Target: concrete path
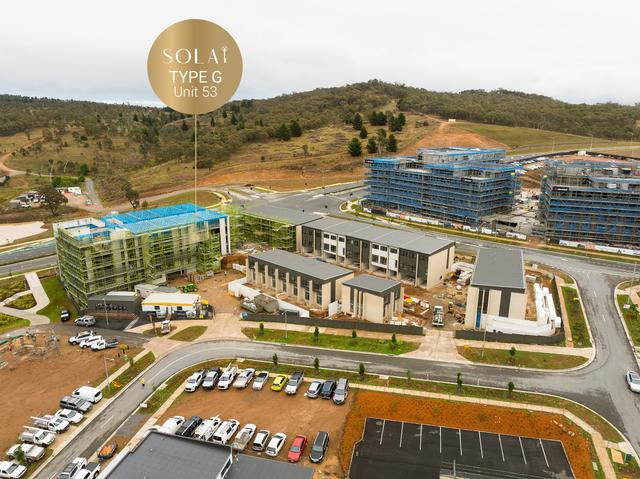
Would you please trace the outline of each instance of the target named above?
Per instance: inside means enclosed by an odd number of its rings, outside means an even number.
[[[35,326],[49,324],[50,320],[47,316],[37,314],[38,311],[48,305],[50,301],[45,291],[39,278],[35,272],[25,273],[25,278],[27,282],[29,289],[25,291],[18,293],[0,304],[0,313],[28,320],[30,321],[30,326]],[[8,307],[4,305],[12,301],[12,300],[30,293],[33,294],[37,304],[34,307],[24,310]]]
[[[25,274],[25,278],[28,284],[30,292],[32,293],[36,301],[36,306],[35,306],[27,310],[25,310],[31,313],[35,313],[48,305],[50,301],[36,272],[30,272]]]

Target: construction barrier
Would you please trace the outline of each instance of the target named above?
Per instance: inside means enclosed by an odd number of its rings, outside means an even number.
[[[553,336],[538,336],[519,334],[509,334],[497,332],[487,332],[475,330],[467,330],[461,329],[455,331],[455,338],[459,339],[481,341],[485,340],[488,342],[498,342],[524,344],[533,344],[548,345],[563,342],[565,338],[565,334],[561,330]]]

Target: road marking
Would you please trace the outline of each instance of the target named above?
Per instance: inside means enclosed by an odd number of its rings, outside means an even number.
[[[439,446],[440,450],[440,454],[442,454],[442,428],[443,427],[439,426],[439,438],[440,444]]]
[[[404,426],[404,422],[402,422],[401,425],[401,432],[399,445],[400,449],[402,447],[403,431]]]
[[[386,421],[387,420],[383,420],[382,431],[381,429],[380,445],[382,445],[383,439],[384,429]]]
[[[504,451],[503,453],[503,448],[501,440],[501,436],[502,435],[498,434],[499,441],[501,453],[503,462],[505,462]]]
[[[547,468],[549,468],[549,464],[547,458],[543,444],[540,438],[539,441],[542,451],[545,461]]]
[[[463,455],[462,450],[461,433],[461,429],[459,429],[459,442],[460,452],[460,456],[462,456]]]
[[[478,431],[479,441],[480,447],[481,457],[483,460],[483,453],[482,440],[480,431]]]
[[[527,463],[526,458],[522,443],[521,438],[519,435],[518,437],[521,448],[522,453],[525,466]]]
[[[603,313],[602,318],[603,322],[606,322],[606,318],[604,314]]]
[[[421,423],[420,426],[420,432],[419,445],[419,449],[421,452],[422,438],[422,427],[423,427]]]

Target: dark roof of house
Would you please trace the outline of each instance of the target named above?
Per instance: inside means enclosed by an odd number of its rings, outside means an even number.
[[[317,214],[304,212],[300,210],[298,210],[266,204],[264,205],[251,206],[245,209],[244,214],[273,220],[294,225],[304,224],[317,219],[321,218],[321,216]]]
[[[343,283],[344,285],[367,291],[374,293],[381,294],[402,284],[399,281],[377,277],[372,275],[364,274],[355,277]]]
[[[93,295],[88,297],[88,301],[106,301],[133,302],[140,302],[141,300],[140,296],[136,295],[125,295],[109,294],[107,295]]]
[[[281,250],[275,249],[249,255],[249,257],[278,266],[324,281],[328,281],[332,279],[341,277],[353,272],[351,270],[330,264],[314,258],[307,257]]]
[[[114,465],[107,466],[101,476],[110,479],[174,479],[179,478],[190,479],[216,477],[228,461],[231,451],[230,447],[178,436],[151,431],[135,449]],[[239,454],[227,475],[226,479],[309,479],[313,477],[314,469],[279,461]]]
[[[305,226],[336,234],[369,241],[375,243],[430,255],[445,249],[454,244],[451,240],[439,238],[404,229],[385,227],[359,221],[333,217],[325,217],[309,223]]]
[[[474,272],[471,279],[471,285],[499,289],[499,288],[520,290],[525,291],[524,264],[522,250],[517,250],[505,248],[480,248],[475,265]]]

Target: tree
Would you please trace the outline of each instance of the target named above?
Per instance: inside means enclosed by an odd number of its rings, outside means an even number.
[[[215,118],[212,114],[210,121],[210,126],[213,127],[215,126]]]
[[[515,387],[514,383],[510,381],[507,386],[508,392],[509,397],[511,397],[513,392],[515,388]]]
[[[410,383],[412,378],[412,374],[410,369],[408,369],[407,368],[406,373],[407,382]]]
[[[401,112],[398,116],[398,121],[401,127],[403,127],[406,123],[406,118],[404,114],[404,113]]]
[[[352,330],[352,334],[351,335],[353,340],[357,339],[357,334],[356,330]]]
[[[289,129],[286,124],[282,124],[278,129],[276,133],[277,138],[278,138],[284,141],[289,141],[291,137],[291,134]]]
[[[457,374],[457,378],[456,382],[457,384],[458,390],[461,390],[463,386],[462,374],[459,371]]]
[[[320,368],[320,363],[319,358],[315,357],[314,360],[313,366],[315,371],[318,372]]]
[[[361,117],[359,113],[357,113],[353,116],[352,121],[352,125],[355,130],[361,130],[363,126],[362,118]]]
[[[143,200],[141,204],[141,207],[144,209],[148,208],[149,205],[147,200]]]
[[[359,367],[358,372],[361,379],[364,379],[365,373],[365,366],[363,363],[359,363]]]
[[[511,363],[515,363],[515,362],[517,351],[515,347],[516,346],[512,346],[510,350],[509,349],[510,361]]]
[[[299,124],[297,120],[292,120],[290,123],[289,128],[291,137],[298,137],[302,136],[302,129]]]
[[[237,125],[238,121],[238,119],[235,114],[236,113],[232,113],[231,120],[231,124],[233,125]]]
[[[369,121],[371,125],[378,126],[382,126],[387,124],[387,116],[382,111],[378,112],[374,111],[369,117]]]
[[[391,339],[391,348],[394,349],[397,347],[397,340],[396,335],[397,334],[393,333]]]
[[[388,137],[386,148],[388,152],[397,152],[397,146],[398,148],[396,136],[392,134]]]
[[[88,176],[89,172],[89,166],[85,163],[84,163],[80,165],[78,171],[78,176]]]
[[[368,132],[364,126],[360,129],[360,133],[359,135],[361,139],[366,139],[368,135]]]
[[[183,131],[187,131],[189,128],[185,120],[183,120],[181,126],[181,130]]]
[[[313,334],[313,339],[316,344],[319,340],[319,328],[316,326],[315,326]]]
[[[67,198],[51,184],[43,186],[39,189],[39,194],[42,198],[42,202],[49,208],[53,216],[57,216],[59,211],[60,207],[68,202]]]
[[[260,322],[259,327],[258,335],[261,336],[265,335],[264,334],[264,323]]]
[[[275,367],[276,366],[277,368],[278,364],[278,357],[276,353],[274,353],[272,357],[272,361]]]
[[[367,152],[371,154],[374,154],[378,152],[378,146],[374,137],[370,137],[367,143]]]
[[[357,157],[362,155],[362,146],[360,141],[358,138],[354,137],[355,138],[352,138],[348,145],[348,150],[349,154],[353,157]]]
[[[139,192],[133,188],[131,184],[128,180],[123,178],[122,181],[121,189],[127,199],[130,203],[133,208],[136,209],[140,206],[139,196]]]

